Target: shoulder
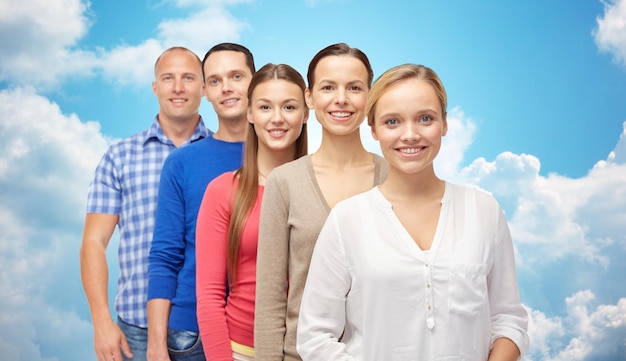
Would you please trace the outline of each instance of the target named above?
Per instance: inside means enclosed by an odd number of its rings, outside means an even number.
[[[295,160],[288,162],[273,169],[268,179],[268,183],[278,183],[284,186],[292,184],[301,184],[303,180],[308,178],[312,169],[312,163],[311,165],[310,155],[306,155]]]
[[[446,188],[450,189],[450,194],[455,200],[464,199],[470,199],[474,200],[476,207],[485,210],[499,210],[500,208],[498,201],[494,198],[492,194],[476,186],[470,185],[460,185],[446,182]]]
[[[363,212],[371,210],[374,207],[380,205],[380,193],[377,187],[375,187],[369,190],[347,198],[339,202],[332,208],[331,213],[335,213],[335,215],[346,215],[350,217],[354,217]]]
[[[295,172],[299,174],[305,173],[308,171],[309,165],[311,162],[310,155],[305,155],[295,160],[288,162],[277,167],[271,172],[276,175],[287,176]]]
[[[223,192],[231,188],[236,180],[234,176],[234,172],[225,172],[212,180],[208,185],[207,191],[218,192]]]

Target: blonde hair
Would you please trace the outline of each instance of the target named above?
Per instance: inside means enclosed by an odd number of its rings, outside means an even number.
[[[447,95],[443,84],[437,74],[430,68],[423,65],[411,64],[404,64],[392,68],[383,73],[375,82],[369,93],[366,105],[366,112],[368,120],[368,126],[373,127],[375,123],[376,107],[378,101],[387,90],[391,86],[404,80],[413,78],[422,79],[431,84],[437,94],[441,107],[443,116],[447,113]]]

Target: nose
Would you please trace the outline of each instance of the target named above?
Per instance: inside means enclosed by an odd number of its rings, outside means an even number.
[[[179,93],[184,91],[184,80],[179,78],[176,78],[174,81],[174,92]]]
[[[347,104],[349,101],[349,97],[348,99],[347,93],[345,89],[339,89],[337,90],[336,103],[339,104]]]
[[[419,130],[419,126],[413,122],[409,121],[402,123],[402,129],[401,140],[409,143],[416,142],[418,141],[420,137]]]
[[[282,123],[284,119],[281,107],[276,107],[272,115],[272,123]]]
[[[230,84],[230,79],[224,79],[222,82],[222,92],[227,93],[232,91],[232,87]]]

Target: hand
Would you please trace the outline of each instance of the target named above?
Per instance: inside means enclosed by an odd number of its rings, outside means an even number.
[[[132,352],[125,336],[117,324],[110,320],[104,324],[97,327],[94,326],[94,346],[97,358],[98,361],[122,361],[121,351],[123,351],[127,358],[132,358]]]
[[[147,361],[171,361],[169,355],[168,351],[167,344],[160,343],[160,344],[151,343],[149,337],[147,348]]]

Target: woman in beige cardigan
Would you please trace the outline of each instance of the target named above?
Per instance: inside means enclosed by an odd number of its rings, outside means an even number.
[[[360,50],[342,43],[332,45],[318,52],[310,62],[307,75],[308,85],[306,92],[307,105],[315,111],[315,116],[322,126],[322,138],[320,148],[314,153],[274,169],[267,180],[261,209],[257,264],[257,278],[255,320],[255,348],[256,358],[263,361],[278,360],[301,360],[296,351],[296,329],[302,294],[315,241],[332,207],[339,201],[368,190],[382,182],[386,176],[388,167],[383,158],[366,151],[361,141],[359,128],[365,118],[365,103],[374,76],[367,56]]]

